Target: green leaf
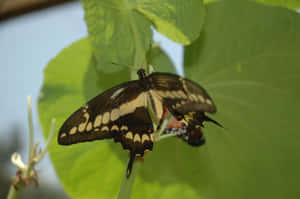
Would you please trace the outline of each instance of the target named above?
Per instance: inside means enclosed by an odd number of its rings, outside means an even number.
[[[140,0],[136,6],[136,8],[140,13],[144,14],[147,18],[151,20],[158,32],[163,34],[176,42],[186,45],[190,44],[193,41],[200,35],[201,28],[204,21],[205,11],[204,5],[202,0],[191,0],[187,1],[177,0]]]
[[[292,10],[295,10],[300,8],[300,1],[298,0],[252,0],[258,2],[258,3],[262,3],[266,5],[279,6],[288,8]]]
[[[207,184],[206,194],[208,198],[238,199],[269,198],[275,199],[286,198],[299,198],[300,193],[298,183],[300,176],[300,147],[299,143],[300,139],[299,128],[300,119],[299,115],[300,109],[300,55],[300,15],[282,8],[268,7],[259,4],[235,0],[237,1],[226,1],[208,5],[206,23],[201,37],[192,46],[185,48],[185,69],[187,76],[201,83],[208,91],[217,105],[218,113],[214,118],[225,126],[225,130],[215,128],[205,129],[205,135],[207,139],[207,149],[206,153],[211,162],[194,162],[194,165],[200,165],[204,167],[211,167],[214,173],[207,178],[212,182]],[[199,175],[206,174],[199,168]],[[199,183],[207,179],[199,178]]]
[[[164,53],[162,49],[158,47],[154,47],[148,52],[147,57],[149,61],[149,64],[151,64],[155,70],[154,72],[170,72],[175,73],[175,69],[172,62],[171,61],[168,56]]]
[[[122,71],[111,73],[97,72],[95,59],[92,54],[89,40],[86,38],[77,42],[66,48],[49,63],[45,70],[44,81],[38,106],[40,119],[45,137],[48,137],[50,119],[57,118],[57,132],[65,120],[76,110],[90,99],[105,90],[115,85],[129,80],[130,76],[130,70],[124,67]],[[113,140],[101,140],[96,142],[83,143],[67,146],[61,146],[56,142],[52,142],[49,149],[51,159],[58,176],[66,192],[73,198],[88,199],[99,198],[114,198],[118,195],[122,179],[124,175],[128,158],[128,151],[123,150],[119,143],[114,143]],[[150,58],[150,62],[156,66],[156,70],[160,71],[161,65],[163,71],[173,71],[171,62],[161,50],[155,48]],[[151,164],[160,164],[157,160]],[[143,183],[142,177],[139,177],[140,183]],[[146,171],[151,174],[151,169]],[[158,192],[163,191],[159,188]]]
[[[296,11],[296,9],[300,9],[300,1],[298,0],[248,0],[251,1],[264,4],[266,5],[275,6],[285,7],[290,9]],[[213,2],[221,1],[223,0],[204,0],[204,2],[205,4]]]
[[[204,0],[204,4],[206,4],[219,1],[221,0]]]
[[[152,31],[150,28],[151,23],[143,16],[133,10],[133,5],[126,0],[118,1],[120,0],[81,0],[85,11],[85,17],[93,49],[93,53],[97,62],[97,69],[104,71],[117,71],[120,67],[109,63],[115,62],[120,64],[134,66],[137,68],[145,65],[146,61],[145,57],[148,50],[151,45],[152,39]]]
[[[145,56],[151,45],[152,39],[152,31],[150,28],[152,22],[158,31],[177,42],[184,44],[189,44],[199,36],[204,19],[205,12],[202,0],[191,0],[187,1],[175,0],[158,0],[154,1],[144,0],[140,1],[128,0],[100,0],[81,0],[85,11],[85,18],[90,36],[94,54],[97,62],[97,69],[104,71],[117,71],[120,67],[110,64],[114,62],[125,65],[135,66],[135,70],[145,65],[146,61]]]

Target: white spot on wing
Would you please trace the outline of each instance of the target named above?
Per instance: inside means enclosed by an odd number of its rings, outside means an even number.
[[[204,103],[205,100],[203,96],[202,95],[198,95],[198,100],[199,98],[200,102]]]
[[[139,134],[135,134],[134,138],[134,142],[141,142],[141,139]]]
[[[103,119],[102,122],[103,124],[107,124],[109,122],[110,114],[109,112],[105,112],[103,115]]]
[[[187,97],[183,91],[182,90],[178,90],[180,91],[177,91],[177,95],[184,99],[188,98]]]
[[[186,82],[184,79],[185,78],[180,77],[179,80],[181,81],[184,91],[189,94],[189,91],[187,87]]]
[[[128,129],[128,127],[123,125],[121,128],[121,131],[127,131]]]
[[[113,93],[111,97],[109,98],[113,100],[124,90],[124,89],[125,88],[121,88],[119,89]]]
[[[133,137],[132,132],[128,132],[125,137],[128,139],[132,139]]]
[[[119,129],[117,125],[113,125],[111,129],[111,131],[119,131]]]
[[[117,109],[113,109],[111,112],[111,121],[114,121],[118,119],[120,114],[120,113],[119,109],[115,108]]]
[[[197,97],[193,94],[191,94],[190,97],[191,100],[194,101],[198,101]]]
[[[60,136],[60,138],[66,137],[67,136],[66,133],[62,133]]]
[[[72,135],[76,133],[77,131],[77,127],[74,127],[69,131],[69,135]]]
[[[87,126],[86,130],[89,131],[92,129],[92,123],[90,121]]]
[[[101,129],[102,132],[107,131],[109,131],[109,128],[107,126],[103,126]]]
[[[102,115],[100,114],[96,116],[94,123],[94,128],[97,127],[99,127],[101,124],[102,119]]]
[[[212,104],[211,100],[207,99],[206,98],[206,103],[210,105],[212,105]]]
[[[89,119],[89,114],[88,113],[84,113],[83,117],[85,117],[85,121],[83,123],[79,124],[78,129],[80,132],[86,131],[85,130],[85,129]]]
[[[142,137],[142,143],[146,142],[144,141],[149,141],[149,138],[147,134],[143,134]]]

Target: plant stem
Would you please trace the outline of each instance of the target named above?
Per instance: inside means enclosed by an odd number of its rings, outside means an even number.
[[[12,185],[11,184],[7,198],[8,199],[17,199],[20,192],[20,190],[16,190],[14,186]]]
[[[126,173],[125,171],[125,174],[123,178],[120,190],[118,197],[118,199],[129,199],[131,195],[133,185],[137,174],[142,162],[140,161],[135,161],[135,163],[133,165],[132,172],[129,178],[127,178]]]
[[[34,154],[34,137],[33,126],[32,113],[31,96],[29,96],[27,97],[28,111],[28,123],[30,136],[29,143],[28,159],[28,163],[33,156]]]
[[[36,163],[40,161],[44,156],[45,154],[48,150],[49,145],[50,145],[52,140],[53,140],[55,133],[55,124],[56,120],[54,119],[52,119],[51,123],[51,127],[49,135],[46,143],[44,148],[40,154],[34,158],[34,160]]]
[[[28,120],[30,135],[29,146],[29,150],[28,165],[26,165],[22,162],[20,154],[19,154],[15,152],[12,156],[12,162],[18,167],[19,171],[17,172],[17,176],[13,179],[12,184],[10,187],[7,197],[7,199],[17,199],[20,193],[23,189],[27,183],[24,179],[29,181],[29,182],[36,176],[32,176],[31,172],[34,171],[34,166],[42,159],[48,148],[50,144],[53,139],[55,130],[55,119],[52,119],[51,128],[47,142],[45,147],[42,151],[41,153],[36,156],[35,153],[37,144],[35,147],[34,144],[34,137],[33,124],[32,113],[31,98],[29,95],[27,99],[28,105]]]
[[[133,70],[131,70],[131,79],[136,79],[137,77],[136,71],[137,72],[139,68],[143,68],[147,71],[146,54],[147,53],[142,41],[143,41],[137,27],[137,23],[133,15],[132,9],[130,6],[129,0],[123,0],[122,2],[127,11],[127,16],[130,27],[131,28],[134,39],[135,45],[135,53]]]

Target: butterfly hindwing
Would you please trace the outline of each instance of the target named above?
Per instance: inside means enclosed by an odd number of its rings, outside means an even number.
[[[137,81],[132,81],[120,85],[110,89],[97,96],[70,116],[64,123],[59,132],[58,142],[63,145],[67,145],[80,142],[91,141],[98,139],[103,139],[112,138],[117,142],[121,142],[124,149],[128,149],[135,154],[143,155],[145,150],[152,150],[153,143],[151,134],[153,130],[152,122],[147,109],[145,89],[140,86]]]

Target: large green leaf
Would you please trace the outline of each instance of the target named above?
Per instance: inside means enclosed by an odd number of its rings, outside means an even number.
[[[145,54],[151,46],[152,36],[152,31],[149,25],[154,24],[158,31],[177,42],[184,44],[189,44],[199,36],[204,19],[204,8],[202,0],[191,0],[187,1],[175,0],[158,0],[154,1],[144,0],[140,1],[128,0],[81,0],[85,11],[85,18],[90,36],[94,54],[97,62],[97,68],[103,71],[115,71],[121,68],[110,63],[115,62],[125,65],[145,66]]]
[[[129,80],[130,74],[128,68],[124,68],[124,70],[119,72],[111,73],[96,72],[95,60],[92,54],[88,39],[84,39],[70,46],[65,49],[55,58],[51,61],[45,70],[44,82],[39,101],[39,115],[45,137],[48,137],[49,128],[49,122],[53,117],[57,119],[57,131],[62,124],[69,115],[90,99],[105,90],[119,83]],[[120,144],[116,144],[111,140],[102,140],[88,143],[84,143],[68,146],[62,146],[53,141],[50,147],[50,156],[55,169],[62,184],[67,193],[74,198],[87,199],[100,198],[115,198],[118,194],[123,176],[125,172],[128,155],[128,151],[123,150]],[[154,66],[156,71],[173,71],[173,66],[167,56],[156,47],[149,56],[149,60]],[[148,166],[140,170],[147,176],[153,175],[152,169],[156,165],[160,164],[159,158],[160,154],[156,151],[156,158],[142,165],[152,163]],[[149,186],[144,182],[143,175],[138,178],[138,182],[136,186],[143,186],[149,193],[152,186],[149,181]],[[152,194],[158,194],[164,191],[164,187],[158,187]],[[134,192],[139,192],[139,189],[134,189]],[[169,176],[169,173],[164,174]]]
[[[218,106],[218,113],[216,119],[225,126],[225,130],[213,129],[206,130],[207,144],[207,155],[211,160],[210,164],[214,174],[208,177],[213,183],[208,184],[208,198],[233,198],[240,199],[267,198],[278,199],[291,198],[295,199],[300,197],[299,181],[300,175],[300,135],[298,125],[300,121],[299,113],[300,109],[300,17],[297,13],[280,8],[264,6],[260,4],[237,1],[225,1],[208,6],[206,22],[202,35],[193,45],[185,49],[185,67],[186,75],[196,80],[206,87]],[[208,164],[195,161],[194,165]]]

